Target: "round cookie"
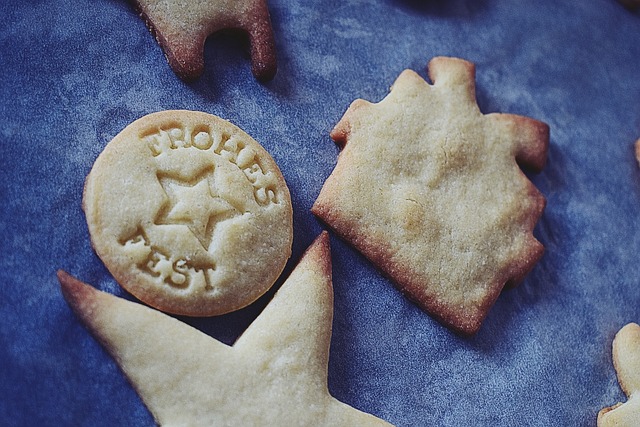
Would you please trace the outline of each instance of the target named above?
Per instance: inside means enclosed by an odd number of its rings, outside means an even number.
[[[83,199],[83,204],[93,247],[120,285],[142,301],[158,309],[175,314],[194,316],[218,315],[239,309],[253,302],[267,291],[279,276],[291,254],[292,234],[292,208],[289,191],[280,170],[266,150],[241,129],[225,120],[206,113],[190,111],[164,111],[142,117],[129,125],[110,142],[99,156],[86,180]]]

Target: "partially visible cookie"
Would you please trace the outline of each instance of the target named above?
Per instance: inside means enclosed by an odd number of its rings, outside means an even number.
[[[158,423],[164,426],[390,426],[386,422],[348,406],[332,397],[327,389],[327,377],[333,306],[330,249],[327,233],[323,233],[310,247],[269,304],[232,347],[228,346],[173,318],[144,306],[98,291],[63,272],[58,274],[65,298],[81,320],[116,360]]]
[[[264,148],[238,127],[216,116],[195,111],[165,111],[145,116],[129,125],[108,144],[98,158],[86,180],[83,203],[93,248],[120,285],[144,302],[161,310],[181,315],[202,316],[218,315],[242,308],[254,301],[271,287],[282,271],[291,253],[292,235],[292,208],[289,191],[279,168]]]
[[[597,423],[598,427],[637,427],[640,423],[640,325],[633,323],[629,323],[618,332],[613,342],[612,358],[620,386],[628,399],[626,403],[619,403],[611,407],[602,409],[598,414]]]
[[[401,291],[444,324],[463,334],[472,334],[476,332],[505,284],[512,285],[522,280],[542,255],[543,247],[533,236],[532,231],[545,206],[545,199],[521,171],[520,164],[538,172],[545,164],[550,130],[544,123],[525,117],[508,114],[482,114],[475,101],[475,69],[472,63],[456,58],[436,57],[429,63],[429,72],[433,85],[429,84],[413,71],[405,70],[395,82],[389,95],[377,104],[356,99],[330,134],[342,149],[335,168],[324,184],[311,211],[366,256],[394,282]]]
[[[188,81],[198,78],[204,70],[204,47],[207,37],[211,34],[224,29],[242,30],[249,38],[251,53],[252,71],[257,79],[264,81],[272,79],[277,69],[275,42],[266,0],[240,0],[236,1],[220,0],[133,0],[145,22],[165,53],[170,66],[179,77]]]
[[[622,5],[628,9],[633,10],[640,8],[640,0],[619,0],[619,1]]]

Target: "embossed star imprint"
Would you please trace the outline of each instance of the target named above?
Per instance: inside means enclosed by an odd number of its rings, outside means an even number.
[[[628,323],[616,335],[613,342],[613,361],[620,386],[629,400],[625,403],[619,403],[611,407],[605,408],[598,413],[597,422],[598,427],[637,427],[640,422],[640,325],[633,323]]]
[[[228,346],[173,318],[152,309],[99,291],[62,272],[58,273],[65,298],[81,320],[116,360],[160,426],[218,426],[391,426],[384,421],[355,409],[333,398],[327,389],[327,377],[333,306],[330,252],[328,237],[325,233],[311,245],[294,270],[264,310],[232,347]]]
[[[240,211],[222,198],[213,190],[213,168],[205,170],[202,175],[195,178],[193,182],[177,180],[169,177],[159,177],[161,185],[171,200],[171,206],[167,209],[160,212],[156,224],[185,224],[199,241],[205,250],[209,248],[213,232],[213,227],[219,222],[225,219],[240,214]]]
[[[264,81],[272,79],[276,73],[277,68],[275,42],[266,0],[191,0],[187,1],[169,0],[134,0],[137,8],[146,24],[162,48],[173,71],[181,78],[188,81],[198,78],[204,70],[204,47],[206,39],[210,34],[226,29],[241,30],[249,36],[252,71],[257,79]]]
[[[529,118],[507,114],[482,114],[475,100],[475,69],[472,63],[460,59],[439,57],[429,63],[429,75],[434,84],[429,84],[413,71],[405,70],[395,82],[389,95],[377,104],[355,100],[330,135],[343,148],[335,168],[325,183],[312,209],[315,214],[366,256],[392,280],[402,292],[447,326],[463,334],[476,333],[505,284],[512,285],[522,280],[542,255],[543,247],[533,236],[532,231],[544,208],[545,199],[522,172],[519,164],[539,172],[545,163],[549,137],[549,126]]]
[[[288,188],[277,166],[269,154],[247,134],[232,124],[210,114],[188,111],[166,111],[146,116],[132,123],[111,141],[97,159],[86,181],[83,203],[92,242],[96,252],[119,283],[139,299],[159,309],[178,314],[201,316],[222,314],[248,305],[264,293],[275,282],[291,253],[292,233],[292,209]]]

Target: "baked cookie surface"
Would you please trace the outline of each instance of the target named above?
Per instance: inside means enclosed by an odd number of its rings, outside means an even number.
[[[627,402],[618,404],[601,410],[598,414],[597,423],[598,427],[634,427],[640,425],[640,325],[633,323],[628,323],[616,335],[613,342],[612,358],[620,386],[628,398]]]
[[[309,248],[267,307],[231,347],[226,345],[176,319],[144,306],[101,292],[63,272],[58,274],[65,298],[81,320],[116,360],[156,420],[159,425],[223,426],[391,426],[384,421],[340,402],[330,395],[327,386],[328,363],[333,313],[333,296],[329,236],[324,232]]]
[[[238,127],[216,116],[195,111],[164,111],[145,116],[129,125],[108,144],[99,156],[86,180],[83,199],[83,205],[93,247],[120,285],[144,302],[161,310],[177,314],[196,316],[218,315],[244,307],[254,301],[271,287],[282,271],[291,253],[292,235],[292,207],[288,188],[277,165],[265,149]]]
[[[188,81],[198,78],[204,70],[204,47],[207,37],[211,34],[224,29],[232,29],[244,31],[249,38],[252,67],[252,72],[257,79],[264,81],[272,79],[277,72],[277,65],[275,43],[267,4],[265,0],[191,0],[187,2],[176,0],[132,0],[146,24],[162,48],[173,71],[181,78]]]
[[[434,85],[429,84],[413,71],[405,70],[395,82],[388,96],[376,104],[356,99],[330,134],[342,149],[335,168],[324,184],[311,211],[366,256],[393,281],[401,291],[444,324],[463,334],[472,334],[476,332],[505,284],[514,284],[521,281],[543,254],[543,247],[533,236],[532,231],[545,206],[545,199],[521,171],[519,164],[539,171],[545,163],[550,130],[546,124],[529,118],[507,114],[482,114],[475,100],[475,69],[473,64],[456,58],[437,57],[429,63],[429,74]]]

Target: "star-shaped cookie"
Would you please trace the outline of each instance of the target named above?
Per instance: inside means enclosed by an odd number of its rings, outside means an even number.
[[[333,140],[343,148],[335,168],[325,183],[311,211],[360,251],[393,280],[400,290],[444,324],[463,334],[475,334],[504,286],[521,281],[543,254],[543,247],[533,236],[532,231],[545,206],[545,199],[521,171],[520,164],[539,171],[545,163],[549,137],[548,125],[529,118],[508,114],[482,114],[475,100],[475,69],[472,63],[456,58],[436,57],[429,64],[430,85],[413,71],[405,70],[395,82],[389,95],[376,104],[356,99],[330,134]]]
[[[204,70],[204,47],[206,39],[209,35],[224,29],[240,30],[248,34],[251,52],[252,72],[257,79],[264,81],[272,79],[277,71],[275,44],[266,0],[191,0],[187,1],[173,0],[133,0],[142,17],[162,48],[173,71],[181,78],[188,81],[198,78]]]
[[[212,426],[217,425],[259,426],[389,426],[386,422],[340,402],[329,394],[327,384],[329,350],[333,309],[330,251],[327,233],[323,233],[309,248],[297,266],[269,304],[231,348],[177,320],[147,307],[101,292],[63,272],[58,272],[63,293],[69,304],[94,335],[114,357],[160,425]]]
[[[640,325],[631,323],[623,327],[616,335],[613,342],[613,361],[620,386],[628,398],[627,402],[618,404],[601,410],[598,415],[597,422],[598,427],[637,427],[640,423]]]

